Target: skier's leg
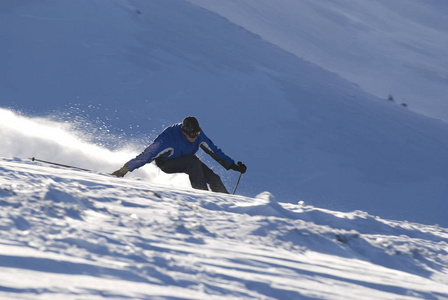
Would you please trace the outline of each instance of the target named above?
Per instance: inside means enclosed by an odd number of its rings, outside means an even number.
[[[208,183],[210,187],[213,192],[219,192],[229,194],[220,177],[215,173],[207,166],[203,163],[201,161],[203,173],[205,177],[206,182]]]
[[[186,173],[189,177],[192,187],[196,189],[208,190],[206,179],[203,172],[202,163],[197,157],[193,155],[194,156],[187,156],[178,158],[170,159],[164,162],[160,161],[156,161],[159,168],[166,173],[172,174],[173,173]]]

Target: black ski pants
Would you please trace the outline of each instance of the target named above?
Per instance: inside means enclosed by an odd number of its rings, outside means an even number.
[[[207,166],[195,155],[194,155],[170,159],[166,161],[156,160],[156,164],[163,172],[171,174],[174,173],[184,173],[188,174],[192,187],[196,189],[208,190],[207,184],[209,185],[211,190],[214,192],[228,193],[220,177],[215,173]]]

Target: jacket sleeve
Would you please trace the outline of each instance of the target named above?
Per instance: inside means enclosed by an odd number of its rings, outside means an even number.
[[[227,170],[229,170],[231,165],[234,164],[234,160],[232,159],[228,156],[220,149],[207,137],[206,137],[204,133],[204,140],[200,144],[201,149],[208,154],[219,163]]]
[[[151,145],[150,145],[140,154],[126,163],[130,170],[132,171],[141,167],[146,164],[151,162],[155,159],[162,156],[165,157],[169,157],[174,153],[174,149],[169,145],[166,135],[162,133],[162,134],[157,137]]]

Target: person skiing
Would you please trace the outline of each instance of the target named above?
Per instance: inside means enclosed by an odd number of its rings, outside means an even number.
[[[198,151],[199,147],[219,163],[227,170],[231,169],[240,172],[244,174],[247,169],[246,165],[241,162],[236,163],[220,149],[208,138],[200,127],[196,118],[189,116],[184,119],[182,123],[174,124],[168,127],[140,154],[126,163],[122,168],[112,173],[113,176],[122,177],[128,173],[143,166],[148,163],[155,161],[157,166],[165,173],[186,173],[189,177],[192,187],[196,189],[208,190],[207,183],[213,192],[229,193],[228,192],[220,177],[201,161],[195,154]]]

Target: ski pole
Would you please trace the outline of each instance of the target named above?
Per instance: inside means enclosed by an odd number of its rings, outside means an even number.
[[[240,180],[242,176],[242,173],[240,173],[239,178],[235,187],[233,194],[235,194],[236,191],[239,184]]]
[[[58,166],[69,168],[83,170],[81,171],[93,172],[90,170],[81,168],[73,166],[66,165],[52,162],[43,160],[37,159],[34,157],[32,157],[31,160],[34,161],[45,163]]]

